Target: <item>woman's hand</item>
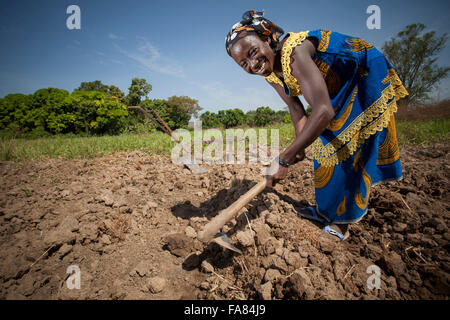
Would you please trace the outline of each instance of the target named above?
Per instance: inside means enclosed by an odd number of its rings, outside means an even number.
[[[266,187],[271,188],[276,185],[279,181],[283,180],[286,176],[288,171],[288,168],[281,166],[278,161],[278,157],[272,161],[272,162],[270,166],[267,170],[267,180]]]
[[[272,162],[270,166],[267,170],[267,180],[266,187],[271,188],[276,185],[279,181],[283,180],[286,176],[289,169],[285,167],[280,165],[278,161],[279,158],[277,156]],[[301,161],[305,158],[305,152],[306,151],[302,150],[297,153],[297,154],[294,161],[292,161],[291,165],[297,163]]]

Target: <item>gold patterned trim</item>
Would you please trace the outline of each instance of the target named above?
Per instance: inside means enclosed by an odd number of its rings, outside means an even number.
[[[325,30],[321,30],[321,38],[320,43],[317,49],[318,51],[325,52],[327,49],[329,45],[330,35],[333,32],[331,31]]]
[[[360,167],[362,169],[362,173],[363,179],[366,189],[366,192],[364,197],[362,193],[357,191],[355,194],[355,201],[358,207],[363,210],[367,207],[369,198],[372,181],[370,176],[367,172],[364,167],[364,163],[362,161],[360,154],[360,150],[354,160],[358,159],[357,163],[354,161],[353,165],[356,171],[360,171],[359,170]]]
[[[394,95],[393,89],[391,85],[388,85],[382,92],[380,98],[376,101],[357,117],[353,121],[347,128],[346,130],[341,133],[332,141],[325,146],[320,146],[321,140],[316,140],[314,151],[319,155],[328,156],[336,152],[336,148],[342,147],[346,142],[351,140],[355,133],[362,127],[367,124],[379,115],[386,111],[388,107],[388,101],[392,99]]]
[[[313,61],[317,66],[323,77],[325,78],[329,70],[330,66],[326,63],[323,61],[319,59],[314,59]]]
[[[374,46],[363,39],[359,38],[350,38],[352,39],[347,39],[346,42],[350,47],[348,50],[359,53],[360,52],[365,50],[369,50],[373,48],[374,48]]]
[[[312,146],[314,157],[320,165],[329,166],[333,166],[349,158],[358,148],[367,139],[378,131],[381,131],[388,126],[390,118],[397,110],[396,100],[394,99],[395,93],[390,83],[382,92],[381,97],[356,118],[353,121],[348,127],[329,143],[325,147],[319,137],[313,142]]]
[[[353,160],[353,163],[352,164],[355,171],[358,171],[362,156],[362,152],[360,149],[356,154]]]
[[[272,72],[269,76],[265,77],[266,81],[273,83],[278,84],[282,87],[284,87],[281,81],[275,74],[275,73]]]
[[[388,69],[388,73],[389,79],[393,87],[395,94],[395,99],[398,101],[400,99],[405,97],[409,95],[408,91],[407,91],[402,82],[397,74],[394,69],[390,68],[392,69]]]
[[[347,195],[345,195],[343,199],[339,205],[338,204],[337,211],[337,216],[341,216],[346,210],[346,199]]]
[[[348,118],[352,110],[353,104],[358,90],[358,86],[356,86],[348,103],[345,109],[337,120],[332,120],[326,128],[327,129],[331,131],[337,131],[342,128],[343,124],[344,125]]]
[[[358,192],[356,192],[355,197],[355,201],[358,207],[363,210],[367,207],[370,193],[371,183],[371,178],[364,168],[363,169],[363,178],[366,188],[366,193],[364,197],[363,198],[362,193]]]
[[[314,174],[315,188],[318,189],[325,187],[328,184],[332,177],[334,172],[334,167],[328,167],[320,166],[319,168],[314,171]]]
[[[379,151],[377,159],[377,165],[384,165],[392,163],[399,159],[399,151],[396,130],[394,115],[393,117],[392,115],[388,127],[388,131],[385,139],[383,143],[379,147]]]
[[[289,90],[290,96],[296,96],[301,95],[301,90],[297,80],[291,73],[291,69],[290,65],[292,52],[294,48],[302,43],[307,37],[308,31],[296,33],[292,32],[289,32],[289,36],[283,45],[281,53],[281,60],[284,79],[285,83]]]

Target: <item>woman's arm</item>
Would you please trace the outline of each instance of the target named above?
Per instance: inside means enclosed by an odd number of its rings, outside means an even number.
[[[295,48],[291,57],[291,64],[292,74],[297,80],[302,90],[303,95],[305,99],[312,107],[312,112],[303,125],[301,130],[292,143],[280,156],[281,159],[289,163],[293,162],[297,154],[302,151],[312,143],[324,130],[329,123],[333,118],[335,113],[331,104],[327,87],[322,75],[312,59],[315,52],[314,46],[308,39]]]
[[[290,115],[295,131],[295,136],[298,137],[303,128],[307,121],[307,117],[304,111],[304,108],[302,103],[298,97],[288,97],[285,93],[284,88],[277,84],[269,82],[269,83],[276,91],[284,102],[285,102],[289,109]]]

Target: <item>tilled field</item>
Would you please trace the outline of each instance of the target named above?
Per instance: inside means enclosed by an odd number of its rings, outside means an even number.
[[[295,209],[307,205],[314,205],[314,183],[311,157],[291,168],[286,180],[271,190],[266,190],[245,207],[238,216],[224,227],[232,242],[244,252],[242,256],[214,244],[205,245],[196,239],[197,232],[217,213],[231,204],[260,180],[261,165],[202,165],[208,172],[197,176],[171,163],[168,157],[153,156],[143,152],[121,153],[85,161],[56,159],[37,162],[0,162],[0,298],[5,299],[448,299],[450,292],[449,220],[450,216],[449,178],[450,174],[450,144],[443,144],[430,147],[406,147],[401,150],[404,180],[376,186],[372,189],[369,212],[361,222],[350,226],[350,238],[342,243],[324,234],[319,226],[298,216]],[[68,289],[75,284],[70,266],[78,266],[81,281],[79,288]]]

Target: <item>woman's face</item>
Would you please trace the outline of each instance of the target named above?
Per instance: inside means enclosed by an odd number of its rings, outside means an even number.
[[[270,39],[264,41],[258,36],[254,34],[250,34],[237,41],[232,47],[230,52],[233,59],[248,73],[264,76],[269,76],[273,71],[273,67],[275,58],[275,54],[269,43]]]

